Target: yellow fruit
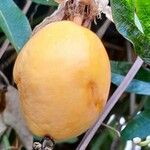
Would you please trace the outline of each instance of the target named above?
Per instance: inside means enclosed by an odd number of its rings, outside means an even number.
[[[98,116],[103,110],[108,96],[110,85],[110,65],[108,57],[104,47],[100,40],[93,32],[70,21],[62,21],[58,22],[55,22],[48,25],[43,28],[30,39],[24,47],[18,56],[14,68],[14,79],[17,85],[20,94],[21,104],[21,109],[30,130],[36,135],[40,136],[49,135],[56,140],[63,140],[77,136],[86,131],[94,123]]]

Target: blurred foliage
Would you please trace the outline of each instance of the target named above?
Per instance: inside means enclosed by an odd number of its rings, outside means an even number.
[[[33,2],[45,5],[55,6],[59,6],[58,5],[55,1],[51,0],[32,0]]]
[[[136,115],[132,120],[128,122],[127,126],[126,126],[124,130],[123,128],[122,134],[122,138],[125,140],[131,140],[135,137],[141,137],[139,138],[143,139],[150,135],[150,110],[146,110],[142,112],[139,113],[141,114]]]

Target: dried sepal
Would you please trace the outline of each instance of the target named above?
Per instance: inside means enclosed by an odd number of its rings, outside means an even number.
[[[2,115],[3,119],[5,125],[8,126],[12,127],[14,130],[15,128],[15,130],[24,146],[28,149],[26,150],[30,150],[32,145],[32,135],[27,128],[23,118],[21,114],[21,112],[19,104],[19,95],[17,89],[16,89],[12,86],[8,86],[7,89],[6,96],[5,94],[6,103],[6,107]]]
[[[98,10],[99,14],[104,13],[109,20],[113,22],[112,14],[111,7],[109,5],[109,0],[95,0],[96,5],[98,6]]]
[[[112,21],[113,21],[112,16],[111,9],[109,5],[108,7],[108,0],[60,0],[56,1],[59,3],[58,9],[50,16],[46,17],[38,26],[37,25],[33,31],[33,35],[42,28],[48,24],[56,21],[67,20],[73,21],[78,24],[86,27],[90,27],[91,23],[94,19],[96,16],[100,16],[102,12],[103,13],[107,16],[106,17]]]

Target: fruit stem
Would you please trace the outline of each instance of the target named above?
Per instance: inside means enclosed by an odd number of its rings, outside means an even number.
[[[83,20],[83,16],[79,15],[76,15],[73,20],[73,22],[79,25],[82,25]]]
[[[80,2],[80,0],[74,0],[73,4],[74,6],[74,13],[73,22],[74,22],[79,25],[82,25],[83,23],[83,21],[85,13],[85,4]]]
[[[143,60],[138,56],[136,60],[126,76],[125,77],[124,79],[116,90],[110,98],[107,103],[103,113],[100,115],[95,123],[86,133],[81,142],[76,149],[77,150],[85,150],[91,140],[100,126],[111,110],[117,102],[122,94],[128,86],[138,71],[141,67],[143,63]]]

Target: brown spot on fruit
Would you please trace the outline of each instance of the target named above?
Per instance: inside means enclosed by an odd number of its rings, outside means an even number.
[[[90,98],[93,99],[89,101],[95,101],[93,103],[98,110],[101,108],[99,108],[100,104],[100,100],[99,91],[97,90],[99,90],[97,86],[96,82],[95,82],[91,80],[88,84],[88,88],[90,91],[90,96],[91,94]]]

